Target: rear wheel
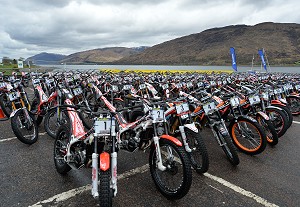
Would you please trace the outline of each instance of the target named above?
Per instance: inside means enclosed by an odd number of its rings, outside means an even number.
[[[251,155],[255,155],[260,153],[263,152],[266,147],[267,142],[266,135],[262,128],[256,121],[251,121],[253,120],[243,117],[239,117],[236,121],[232,121],[232,122],[229,126],[229,131],[235,145],[238,149],[247,154]]]
[[[191,165],[187,155],[182,147],[179,147],[172,142],[164,139],[160,139],[159,144],[160,142],[160,147],[162,160],[163,164],[167,169],[163,171],[158,168],[157,162],[158,162],[156,154],[156,147],[153,146],[150,151],[149,158],[150,173],[158,190],[168,199],[172,200],[179,199],[185,196],[188,192],[190,188],[192,181],[192,176]]]
[[[209,164],[209,160],[207,150],[204,142],[202,137],[201,136],[199,130],[198,133],[197,133],[187,128],[185,128],[186,138],[187,136],[187,141],[189,146],[192,151],[188,153],[191,163],[193,167],[196,171],[198,173],[204,173],[208,171]]]
[[[11,126],[14,133],[18,139],[22,142],[26,144],[32,144],[36,142],[38,138],[38,128],[35,122],[34,116],[28,112],[26,108],[25,108],[18,110],[11,118]]]

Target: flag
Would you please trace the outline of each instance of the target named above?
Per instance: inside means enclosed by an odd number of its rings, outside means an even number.
[[[265,70],[267,70],[267,66],[264,58],[264,54],[263,50],[258,50],[258,53],[261,58],[262,63]]]
[[[18,68],[23,68],[23,61],[19,61],[17,62],[18,64]]]
[[[233,47],[230,47],[230,52],[232,60],[232,67],[236,72],[237,70],[236,58],[235,49]]]

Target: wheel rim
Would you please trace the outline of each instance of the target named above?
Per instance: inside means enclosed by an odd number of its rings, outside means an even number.
[[[234,124],[232,128],[232,137],[236,145],[241,149],[249,152],[253,152],[258,150],[262,145],[262,137],[261,137],[259,132],[256,128],[255,126],[254,126],[250,123],[246,121],[241,121],[239,122]]]

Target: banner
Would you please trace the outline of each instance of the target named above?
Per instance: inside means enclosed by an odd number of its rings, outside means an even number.
[[[18,68],[23,68],[23,61],[18,61]]]
[[[233,47],[230,47],[230,52],[232,60],[232,67],[236,72],[237,70],[236,58],[235,49]]]
[[[264,58],[264,54],[263,50],[258,50],[258,53],[261,58],[262,63],[265,70],[267,70],[267,66]]]

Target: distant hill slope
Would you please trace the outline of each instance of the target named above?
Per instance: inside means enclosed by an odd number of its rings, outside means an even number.
[[[122,47],[118,47],[102,48],[85,51],[75,53],[68,56],[61,60],[61,62],[72,63],[72,64],[89,63],[110,63],[121,59],[128,56],[142,52],[147,47],[143,46],[142,47],[130,48]]]
[[[59,64],[59,63],[62,59],[66,57],[65,55],[49,53],[44,52],[33,56],[26,59],[26,61],[33,61],[33,63],[37,65],[52,64]]]
[[[236,47],[237,63],[241,65],[250,65],[254,54],[255,60],[255,64],[260,65],[260,60],[257,54],[257,50],[263,48],[265,49],[269,63],[273,65],[284,64],[292,64],[300,59],[300,24],[288,23],[274,23],[268,22],[255,25],[256,26],[238,25],[209,29],[197,34],[193,34],[165,42],[146,49],[145,51],[128,57],[125,57],[114,63],[119,64],[176,64],[191,65],[195,64],[206,65],[228,65],[232,62],[228,51],[230,47]]]

